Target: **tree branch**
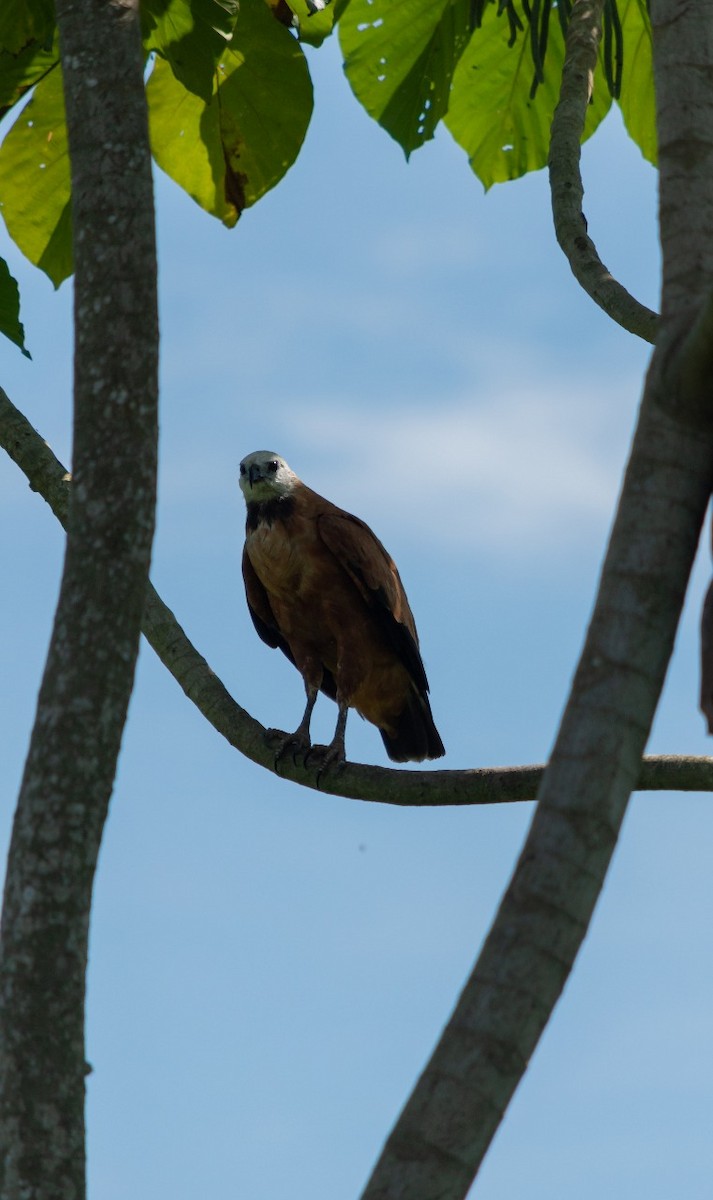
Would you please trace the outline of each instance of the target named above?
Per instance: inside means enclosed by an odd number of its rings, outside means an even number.
[[[613,852],[661,690],[713,480],[713,407],[711,403],[710,345],[705,356],[691,331],[705,325],[713,284],[713,38],[701,34],[713,24],[713,0],[651,0],[660,156],[660,213],[664,269],[661,331],[648,373],[640,414],[589,631],[526,843],[485,944],[448,1025],[389,1138],[363,1195],[365,1200],[463,1200],[558,999],[585,935]]]
[[[90,906],[95,867],[132,684],[149,567],[155,504],[158,336],[152,182],[137,2],[130,0],[56,0],[71,160],[75,286],[74,438],[75,481],[70,497],[67,547],[59,602],[12,833],[3,909],[0,986],[0,1194],[4,1200],[81,1200],[85,1193],[84,1106],[84,998]]]
[[[402,770],[348,763],[337,773],[327,773],[318,781],[318,767],[309,768],[287,759],[276,773],[297,783],[347,798],[406,806],[453,806],[529,801],[534,799],[544,771],[543,765],[462,770]],[[275,772],[274,753],[266,741],[266,729],[236,702],[194,646],[154,588],[149,584],[142,628],[147,641],[199,711],[232,746],[255,763]],[[29,480],[30,487],[43,496],[60,522],[65,526],[71,477],[46,443],[0,388],[0,443]],[[643,759],[637,788],[641,790],[713,791],[713,758],[689,756],[660,756]]]
[[[634,298],[611,274],[601,261],[594,244],[587,232],[587,222],[582,210],[584,191],[580,172],[581,140],[588,106],[591,96],[601,34],[601,22],[604,0],[576,0],[568,24],[560,97],[552,122],[549,161],[549,173],[554,223],[557,239],[578,282],[602,309],[622,327],[651,343],[655,343],[658,315]]]

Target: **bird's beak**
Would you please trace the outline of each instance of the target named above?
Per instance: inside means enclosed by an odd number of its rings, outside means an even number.
[[[251,488],[252,488],[256,480],[260,480],[262,477],[260,469],[257,464],[253,464],[249,467],[248,474],[248,478]]]

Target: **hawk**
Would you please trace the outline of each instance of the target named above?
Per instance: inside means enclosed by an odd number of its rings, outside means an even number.
[[[240,484],[247,506],[246,535],[242,564],[248,607],[257,633],[269,646],[281,649],[302,675],[308,699],[296,733],[286,736],[277,758],[289,746],[307,755],[311,747],[310,720],[319,691],[337,702],[338,715],[334,737],[326,751],[324,763],[344,761],[346,719],[350,707],[378,728],[390,759],[400,762],[439,758],[446,752],[435,726],[428,697],[428,687],[413,616],[395,564],[377,537],[363,521],[331,503],[304,484],[281,456],[271,451],[256,451],[240,462]]]

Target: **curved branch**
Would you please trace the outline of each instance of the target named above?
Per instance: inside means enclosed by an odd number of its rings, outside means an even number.
[[[336,774],[324,774],[318,782],[318,770],[286,760],[278,773],[294,782],[346,798],[405,806],[459,806],[530,801],[535,798],[544,770],[544,765],[458,770],[404,770],[348,763]],[[192,643],[153,587],[149,585],[142,630],[150,645],[189,698],[210,723],[236,749],[257,764],[274,772],[274,753],[266,740],[266,729],[235,701]],[[43,496],[60,522],[65,526],[70,476],[45,442],[0,388],[0,443],[25,474],[32,489]],[[713,758],[689,756],[657,756],[643,759],[637,790],[713,791]]]
[[[582,210],[584,191],[580,172],[581,140],[588,106],[591,96],[601,34],[601,18],[605,0],[576,0],[569,21],[559,103],[553,116],[549,158],[549,173],[554,223],[557,239],[576,278],[583,288],[608,315],[625,329],[651,343],[655,343],[658,315],[636,300],[611,274],[601,261],[594,244],[587,232],[587,223]]]

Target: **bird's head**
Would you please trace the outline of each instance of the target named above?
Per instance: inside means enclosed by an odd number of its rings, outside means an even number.
[[[248,455],[241,461],[239,469],[239,484],[247,503],[261,503],[286,497],[292,492],[299,481],[284,459],[273,451],[257,451]]]

